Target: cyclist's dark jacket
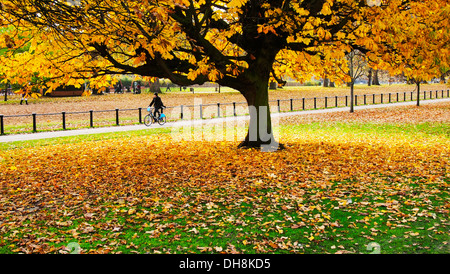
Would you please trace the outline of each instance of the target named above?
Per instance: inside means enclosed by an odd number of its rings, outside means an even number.
[[[157,96],[154,98],[153,99],[149,106],[150,106],[150,107],[154,105],[155,107],[155,109],[159,109],[163,107],[164,106],[160,97],[158,96]]]

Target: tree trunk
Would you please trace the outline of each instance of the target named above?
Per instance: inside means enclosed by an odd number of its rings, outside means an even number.
[[[269,89],[272,90],[276,90],[278,86],[278,83],[273,81],[271,83],[270,81]]]
[[[347,87],[348,85],[350,88],[350,113],[353,113],[354,111],[354,83],[356,79],[355,77],[353,63],[354,54],[353,51],[350,55],[349,53],[349,73],[348,71],[350,78],[351,76],[351,81],[347,83]]]
[[[350,113],[353,113],[354,111],[354,84],[353,80],[350,84]]]
[[[446,82],[446,78],[449,74],[450,76],[450,70],[446,71],[445,73],[441,74],[440,78],[440,82],[441,84],[445,84]]]
[[[323,83],[323,87],[329,87],[329,79],[326,77],[325,76]]]
[[[256,74],[253,75],[253,83],[251,86],[247,86],[246,90],[242,93],[247,100],[250,117],[249,125],[247,134],[244,140],[239,144],[238,148],[259,148],[263,151],[274,151],[285,148],[283,145],[276,142],[273,133],[270,113],[268,88],[269,86],[269,81],[268,72],[266,77],[262,74]]]
[[[417,91],[417,104],[415,105],[420,106],[420,81],[416,81]]]
[[[373,74],[373,79],[372,84],[375,85],[380,85],[378,74],[378,70],[375,70]]]
[[[150,83],[150,92],[153,93],[161,93],[161,85],[159,81],[159,79],[154,80],[156,81]]]
[[[5,84],[5,90],[4,101],[7,101],[8,99],[7,97],[9,89],[11,88],[11,85],[8,79],[7,84]]]
[[[372,68],[370,68],[368,74],[368,86],[371,86],[372,84],[372,70],[373,72]]]

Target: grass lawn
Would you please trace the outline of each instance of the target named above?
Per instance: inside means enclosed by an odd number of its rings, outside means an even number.
[[[232,139],[223,139],[224,134],[216,128],[201,127],[186,131],[181,137],[178,130],[158,129],[0,144],[0,253],[68,253],[67,245],[72,242],[79,243],[82,253],[368,253],[449,253],[450,118],[448,114],[449,102],[418,107],[393,108],[361,111],[353,115],[342,113],[288,117],[279,121],[278,138],[288,149],[273,153],[235,149],[245,133],[245,125],[231,126]]]

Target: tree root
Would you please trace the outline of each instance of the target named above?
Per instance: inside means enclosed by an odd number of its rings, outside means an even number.
[[[263,152],[271,152],[280,151],[286,149],[286,146],[280,143],[276,142],[263,142],[253,141],[243,140],[238,146],[239,149],[259,149]]]

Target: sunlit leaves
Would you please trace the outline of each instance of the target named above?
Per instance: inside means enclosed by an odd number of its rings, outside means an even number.
[[[358,2],[346,0],[342,1],[329,0],[311,4],[306,1],[285,1],[257,4],[247,0],[217,1],[75,1],[77,2],[57,1],[42,9],[26,2],[3,1],[1,18],[3,26],[0,47],[11,50],[0,58],[2,74],[20,84],[27,83],[32,75],[37,72],[51,82],[62,84],[81,79],[90,79],[99,89],[106,83],[103,74],[131,73],[180,81],[184,85],[196,82],[213,81],[223,81],[221,85],[239,85],[231,82],[251,68],[251,64],[266,57],[255,55],[255,46],[264,47],[278,54],[273,65],[273,80],[290,77],[300,81],[316,76],[332,78],[335,82],[346,81],[344,56],[355,48],[362,49],[368,57],[370,67],[390,69],[392,73],[405,73],[408,77],[426,80],[449,68],[448,45],[449,33],[445,31],[448,21],[449,7],[438,1],[390,1],[382,5],[377,1]],[[27,47],[25,54],[18,54],[17,49]]]
[[[378,66],[389,69],[394,73],[399,73],[403,72],[409,79],[416,81],[427,81],[442,74],[441,70],[448,70],[450,60],[447,53],[449,49],[446,45],[449,38],[448,32],[443,31],[449,23],[447,14],[448,4],[439,3],[431,1],[416,1],[409,3],[407,7],[390,3],[391,8],[397,14],[391,18],[391,22],[375,19],[385,15],[387,11],[381,11],[375,18],[369,18],[371,25],[371,32],[374,34],[373,41],[366,41],[366,46],[373,47],[376,43],[375,52],[369,55],[374,57],[378,50],[380,58]],[[381,54],[387,49],[390,54]]]
[[[239,8],[243,6],[247,1],[248,0],[231,0],[227,5],[228,7],[233,8]]]

